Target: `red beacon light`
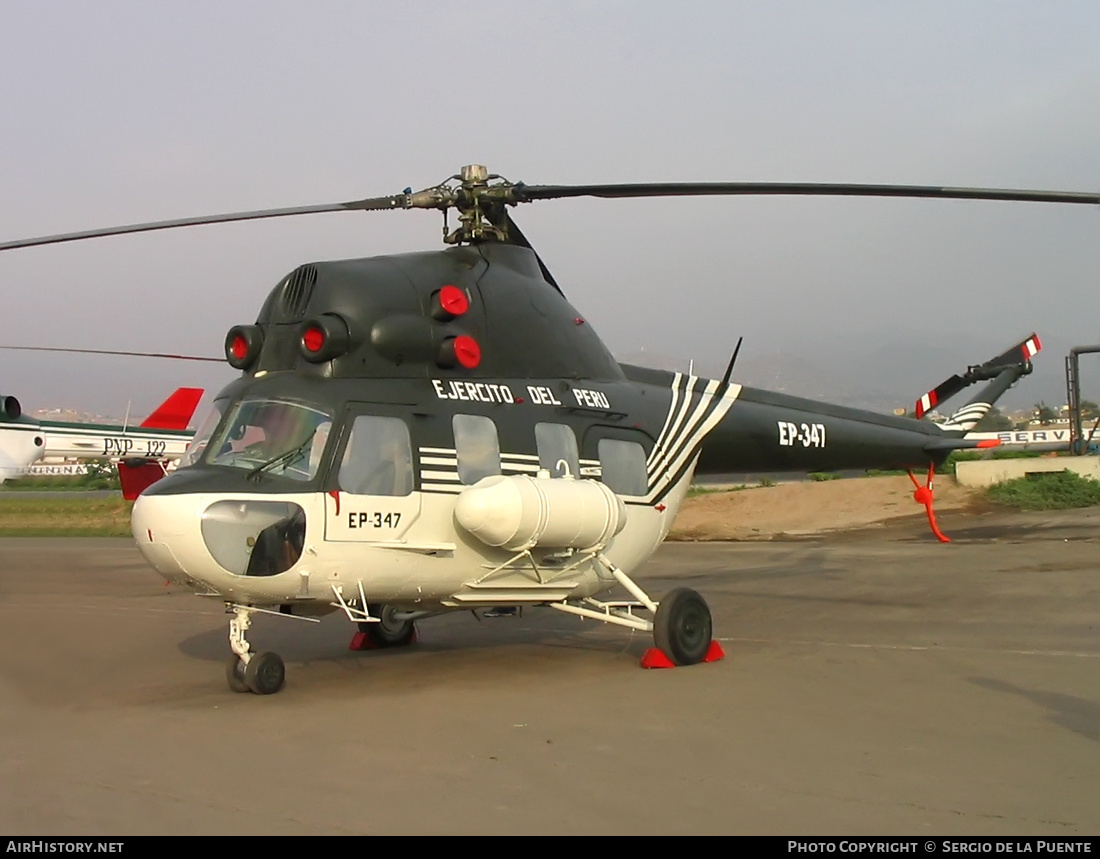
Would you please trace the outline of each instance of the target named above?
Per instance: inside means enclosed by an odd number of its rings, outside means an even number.
[[[343,355],[349,351],[351,344],[351,338],[348,325],[343,316],[335,313],[325,313],[306,321],[301,330],[299,342],[299,351],[303,358],[311,363],[322,363]]]
[[[302,345],[306,352],[315,354],[321,352],[324,346],[325,340],[325,336],[324,332],[320,327],[314,326],[309,326],[302,335]]]
[[[432,299],[431,316],[439,321],[449,321],[468,312],[471,303],[465,291],[449,283],[433,294]]]
[[[481,361],[481,349],[479,343],[472,337],[468,335],[460,335],[455,337],[447,338],[441,345],[437,359],[437,365],[446,368],[452,368],[458,366],[468,370],[477,368]]]
[[[230,329],[226,336],[225,343],[225,352],[227,361],[234,369],[247,370],[255,363],[259,356],[263,343],[263,331],[256,325],[238,325]]]

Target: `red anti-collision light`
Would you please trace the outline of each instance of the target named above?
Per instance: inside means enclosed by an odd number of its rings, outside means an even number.
[[[302,336],[302,343],[305,349],[312,353],[319,353],[324,346],[325,338],[324,332],[319,327],[311,326],[305,330]]]
[[[453,343],[455,358],[458,364],[467,369],[474,369],[480,364],[481,356],[481,348],[475,339],[467,335],[460,335],[455,338]]]
[[[453,285],[446,285],[441,288],[438,296],[441,308],[448,314],[454,317],[460,316],[466,313],[469,309],[469,300],[464,291]]]
[[[316,317],[309,319],[302,324],[298,341],[299,353],[308,363],[317,364],[333,360],[347,354],[352,345],[352,338],[347,321],[339,313],[323,313]]]
[[[238,325],[232,327],[227,333],[224,343],[225,356],[229,365],[238,370],[247,370],[255,364],[263,345],[263,333],[260,327],[255,325]]]

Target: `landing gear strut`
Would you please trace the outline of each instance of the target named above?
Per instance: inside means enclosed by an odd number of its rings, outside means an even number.
[[[402,612],[393,606],[384,604],[368,604],[368,614],[378,621],[361,621],[357,623],[358,630],[350,645],[351,650],[364,650],[404,646],[416,643],[417,632],[414,620],[407,618],[408,612]]]
[[[229,626],[229,640],[233,653],[226,665],[227,683],[234,692],[251,692],[262,695],[273,694],[283,687],[285,680],[285,666],[278,654],[270,651],[253,654],[246,639],[246,633],[251,624],[251,608],[231,604],[227,609],[233,613]]]
[[[654,602],[643,589],[601,554],[598,559],[607,567],[608,571],[636,600],[621,602],[603,602],[590,598],[550,603],[551,608],[654,634],[655,647],[647,651],[642,660],[642,666],[647,668],[672,667],[721,660],[725,655],[719,643],[712,638],[712,618],[706,602],[696,591],[686,588],[675,588],[658,603]],[[653,614],[652,621],[636,614],[636,610],[647,610]]]

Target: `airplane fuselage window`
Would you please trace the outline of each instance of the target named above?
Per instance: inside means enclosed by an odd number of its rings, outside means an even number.
[[[576,437],[571,427],[563,424],[539,422],[535,426],[535,435],[540,468],[548,471],[551,477],[579,477],[579,455]]]
[[[646,474],[646,457],[644,449],[638,443],[613,439],[601,439],[598,443],[598,454],[602,471],[602,480],[617,494],[629,496],[645,496],[647,487]]]
[[[413,469],[410,436],[406,423],[401,418],[369,415],[360,415],[355,418],[339,470],[338,481],[341,490],[355,494],[391,496],[407,496],[413,491]]]
[[[457,468],[460,481],[464,484],[471,485],[487,476],[497,475],[501,474],[501,465],[499,443],[496,427],[491,419],[483,416],[456,414],[452,420],[457,459]]]

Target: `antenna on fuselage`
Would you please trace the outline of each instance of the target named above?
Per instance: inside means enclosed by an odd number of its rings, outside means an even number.
[[[734,366],[743,341],[743,336],[738,338],[738,340],[724,375],[721,381],[723,387],[728,384]]]

